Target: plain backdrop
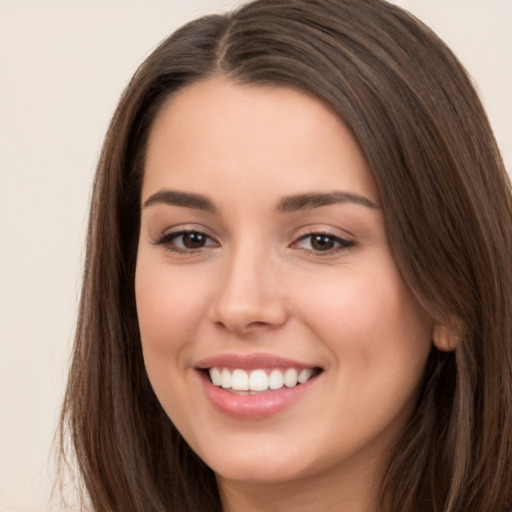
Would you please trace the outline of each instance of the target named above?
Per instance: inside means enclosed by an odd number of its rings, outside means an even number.
[[[63,393],[77,307],[89,195],[95,166],[108,122],[122,90],[140,62],[169,33],[183,23],[202,14],[226,10],[240,3],[234,0],[81,0],[0,0],[0,512],[47,512],[49,495],[54,476],[50,451]],[[452,48],[473,76],[488,112],[509,171],[512,165],[512,0],[403,0],[397,2],[431,26]]]

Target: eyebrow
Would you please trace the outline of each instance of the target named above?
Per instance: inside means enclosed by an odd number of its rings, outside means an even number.
[[[341,203],[351,203],[373,209],[379,209],[378,205],[369,199],[358,194],[347,192],[336,191],[327,193],[310,193],[300,194],[283,197],[277,204],[276,211],[283,213],[288,213],[303,210],[308,210]],[[184,192],[173,190],[161,190],[152,195],[144,202],[143,206],[148,207],[157,204],[162,204],[200,210],[215,213],[218,211],[213,202],[207,197],[203,195],[195,193]]]
[[[163,204],[182,207],[215,213],[217,210],[212,201],[207,197],[200,194],[169,190],[162,190],[152,195],[145,201],[143,206],[146,207],[156,204]]]
[[[313,209],[340,203],[351,203],[373,209],[379,209],[378,205],[369,199],[358,194],[347,192],[336,191],[327,193],[311,193],[288,196],[280,200],[277,206],[277,211],[282,212],[293,212],[303,210]]]

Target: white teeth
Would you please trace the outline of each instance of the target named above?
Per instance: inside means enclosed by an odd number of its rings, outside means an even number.
[[[225,369],[223,369],[221,375],[221,387],[226,389],[232,387],[232,383],[231,374],[229,370]]]
[[[235,369],[232,374],[232,389],[237,390],[249,390],[249,378],[246,372],[240,369]]]
[[[221,386],[221,381],[222,383],[221,377],[221,373],[219,369],[215,367],[210,369],[210,376],[213,384],[217,386]]]
[[[255,370],[251,372],[249,380],[249,386],[250,390],[255,391],[266,391],[268,388],[268,377],[264,370]]]
[[[273,390],[280,389],[284,386],[284,377],[281,371],[275,369],[270,373],[269,378],[269,388]]]
[[[293,387],[297,385],[298,377],[298,371],[292,368],[290,368],[286,370],[284,377],[284,384],[288,387]]]
[[[285,386],[289,388],[306,383],[313,375],[315,371],[311,368],[303,369],[299,371],[294,368],[289,368],[284,371],[276,368],[269,373],[261,368],[250,372],[240,369],[231,370],[224,368],[213,367],[209,369],[210,379],[214,385],[226,389],[232,389],[238,391],[253,391],[257,392],[282,389]]]
[[[309,368],[301,370],[298,376],[298,381],[301,385],[302,384],[306,382],[310,379],[313,374],[313,370]]]

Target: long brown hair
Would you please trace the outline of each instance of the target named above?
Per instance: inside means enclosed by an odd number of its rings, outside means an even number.
[[[238,83],[273,84],[294,87],[314,95],[331,108],[352,131],[368,161],[380,193],[394,257],[406,283],[433,319],[449,327],[460,337],[455,351],[444,353],[432,348],[417,408],[393,454],[382,485],[383,509],[395,511],[494,512],[512,508],[512,204],[510,184],[483,108],[464,69],[443,42],[412,15],[382,0],[256,0],[229,14],[202,18],[186,25],[163,42],[139,68],[124,93],[108,130],[96,176],[91,208],[83,286],[73,361],[61,421],[62,440],[69,435],[89,501],[96,512],[216,511],[222,509],[213,473],[190,449],[157,402],[144,370],[134,297],[134,275],[139,224],[139,204],[146,143],[153,120],[164,102],[176,91],[192,83],[220,74]]]

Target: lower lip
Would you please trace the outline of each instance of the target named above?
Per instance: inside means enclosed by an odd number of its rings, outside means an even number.
[[[317,379],[318,375],[304,383],[291,388],[284,387],[278,390],[271,390],[252,395],[246,394],[241,394],[213,385],[203,372],[200,372],[204,390],[207,396],[216,408],[226,415],[241,419],[254,419],[263,418],[275,415],[287,409],[295,404],[311,387]]]

